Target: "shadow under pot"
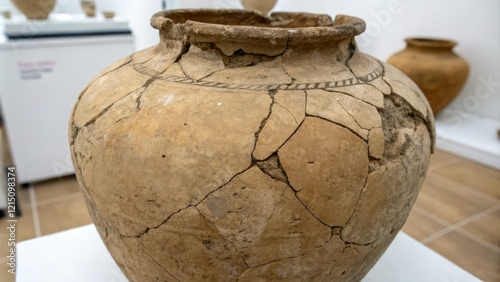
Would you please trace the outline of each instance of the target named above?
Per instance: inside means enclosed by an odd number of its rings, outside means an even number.
[[[388,63],[396,67],[410,77],[420,88],[424,93],[429,102],[435,116],[454,99],[461,91],[469,75],[470,70],[469,65],[463,58],[456,54],[453,50],[457,43],[450,40],[425,38],[410,38],[406,40],[407,45],[405,49],[395,54],[388,59]]]

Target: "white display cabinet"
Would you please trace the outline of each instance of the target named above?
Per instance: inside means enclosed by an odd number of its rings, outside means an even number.
[[[90,36],[82,36],[66,31],[63,37],[53,34],[46,38],[40,38],[9,40],[5,37],[0,39],[0,92],[1,110],[14,163],[17,169],[17,183],[24,184],[74,173],[68,143],[68,122],[71,111],[80,93],[93,76],[113,62],[134,52],[134,40],[132,34],[114,34],[110,31],[107,35],[102,32],[98,35]]]

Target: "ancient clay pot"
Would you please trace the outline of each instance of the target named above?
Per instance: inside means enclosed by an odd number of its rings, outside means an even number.
[[[445,107],[460,93],[469,75],[470,69],[468,63],[462,58],[452,51],[453,47],[457,44],[453,41],[439,39],[411,38],[406,40],[407,46],[404,50],[395,54],[389,58],[388,63],[396,67],[407,75],[418,85],[425,95],[429,102],[434,114],[438,114]]]
[[[80,2],[82,9],[87,16],[88,17],[95,17],[96,10],[96,6],[94,1],[86,1],[84,0]]]
[[[113,11],[103,11],[102,13],[104,18],[107,19],[111,19],[115,16],[115,12]]]
[[[348,281],[361,279],[380,257],[403,225],[425,177],[434,141],[433,115],[422,93],[414,83],[398,70],[358,51],[354,38],[365,30],[365,23],[357,18],[341,15],[332,20],[329,16],[299,13],[274,13],[268,18],[254,12],[234,10],[172,10],[154,14],[151,24],[160,31],[160,44],[133,54],[111,65],[94,78],[83,91],[73,111],[70,126],[70,144],[76,173],[88,207],[99,232],[109,251],[131,281]]]
[[[57,0],[11,0],[16,7],[28,18],[26,19],[35,20],[42,20],[47,19],[49,14],[51,13],[55,6]]]
[[[269,13],[275,5],[277,1],[275,0],[241,0],[241,2],[245,8],[245,9],[258,11],[265,14]]]

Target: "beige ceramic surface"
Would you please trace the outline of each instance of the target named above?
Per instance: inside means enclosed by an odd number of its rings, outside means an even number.
[[[275,0],[241,0],[242,3],[245,8],[246,9],[259,11],[265,14],[269,13],[275,5],[277,1]]]
[[[388,63],[398,68],[407,75],[420,87],[427,98],[435,115],[437,114],[453,100],[461,91],[466,81],[470,71],[468,63],[462,58],[456,54],[452,50],[456,43],[448,40],[432,39],[422,39],[415,38],[406,40],[407,44],[406,49],[393,55],[388,61]]]
[[[152,25],[160,31],[160,44],[134,54],[113,64],[96,76],[82,93],[73,111],[70,126],[70,142],[76,173],[91,215],[108,249],[131,281],[359,281],[375,263],[404,224],[425,177],[434,142],[433,114],[419,88],[398,70],[358,51],[353,37],[364,31],[365,22],[353,17],[339,16],[333,21],[326,15],[276,13],[267,18],[252,12],[179,10],[159,13],[152,18]]]
[[[42,20],[47,19],[49,14],[51,13],[55,6],[57,0],[11,0],[16,7],[30,20]]]

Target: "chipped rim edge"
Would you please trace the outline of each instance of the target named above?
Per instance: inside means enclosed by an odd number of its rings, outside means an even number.
[[[253,11],[230,9],[225,10],[209,9],[176,9],[157,12],[151,17],[151,25],[156,29],[163,31],[167,31],[176,26],[181,26],[185,28],[186,34],[207,37],[216,37],[226,39],[240,39],[244,41],[251,39],[264,39],[275,40],[299,39],[304,42],[323,42],[333,40],[340,40],[354,37],[363,33],[366,28],[365,22],[361,19],[356,17],[345,15],[337,15],[333,22],[328,15],[322,14],[311,14],[282,12],[272,13],[269,17]],[[208,23],[192,20],[188,20],[184,23],[176,23],[170,18],[176,14],[193,14],[194,17],[198,13],[213,13],[214,16],[227,15],[233,15],[237,14],[258,17],[271,22],[281,16],[292,18],[306,15],[316,17],[320,20],[328,18],[333,25],[326,25],[322,26],[290,28],[286,27],[267,27],[240,25],[231,25]],[[227,31],[230,26],[231,32]]]

